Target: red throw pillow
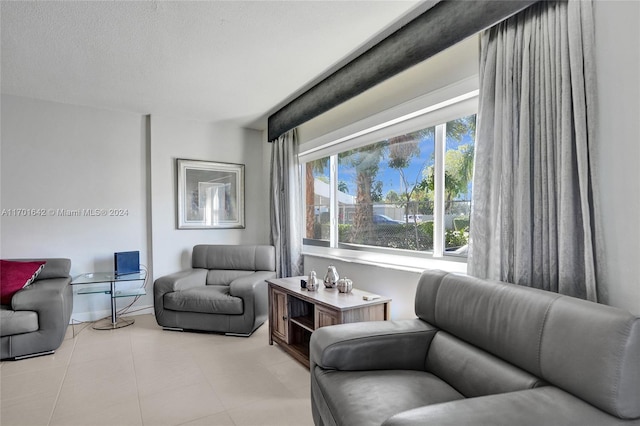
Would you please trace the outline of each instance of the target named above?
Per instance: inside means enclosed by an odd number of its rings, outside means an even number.
[[[23,262],[15,261],[0,260],[0,304],[5,305],[9,305],[14,294],[34,281],[43,268],[46,262],[42,261]]]

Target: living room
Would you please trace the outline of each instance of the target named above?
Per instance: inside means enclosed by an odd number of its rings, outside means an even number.
[[[124,19],[130,12],[123,3],[97,4],[95,11],[86,3],[41,4],[33,11],[30,4],[2,2],[2,209],[53,209],[54,215],[36,217],[2,214],[0,252],[2,258],[64,257],[72,259],[71,275],[112,269],[113,252],[136,250],[149,271],[147,293],[130,309],[137,314],[153,313],[152,281],[191,266],[191,249],[198,244],[268,244],[270,239],[269,194],[271,144],[267,142],[266,117],[323,73],[417,6],[418,2],[373,2],[362,5],[337,2],[331,12],[316,4],[325,19],[316,23],[307,16],[307,28],[317,29],[315,45],[333,53],[299,55],[307,46],[291,35],[304,30],[305,22],[296,25],[278,46],[244,46],[256,55],[238,59],[244,66],[235,80],[225,81],[211,97],[218,97],[207,119],[197,105],[177,104],[170,110],[173,89],[195,94],[205,73],[195,72],[198,51],[187,51],[184,67],[140,71],[137,76],[113,66],[126,59],[142,66],[129,49],[124,56],[111,49],[137,41],[136,49],[153,49],[176,40],[195,41],[199,29],[174,37],[163,26],[147,39],[135,39],[131,32],[138,22]],[[596,150],[603,239],[600,243],[599,301],[640,315],[639,263],[640,231],[632,213],[640,208],[640,155],[638,143],[640,104],[638,43],[640,6],[638,2],[594,1],[598,112],[596,139],[603,141]],[[477,39],[468,39],[460,47],[464,54],[445,58],[444,64],[456,64],[455,70],[441,69],[442,63],[426,61],[300,127],[301,146],[353,122],[457,83],[477,80]],[[183,230],[176,227],[176,159],[204,160],[245,165],[245,229]],[[391,319],[414,318],[413,303],[420,270],[432,267],[427,261],[416,268],[346,260],[308,251],[304,252],[304,272],[326,270],[329,263],[354,280],[355,287],[391,298]],[[75,297],[72,320],[91,321],[109,314],[109,298],[94,296]],[[166,97],[157,86],[159,104],[144,103],[150,94],[137,89],[149,76],[144,72],[165,74],[169,76]],[[312,15],[307,5],[275,1],[250,14],[253,18],[271,8],[282,14]],[[271,61],[288,63],[284,80],[300,82],[290,86],[264,79],[260,71]],[[153,17],[153,8],[160,8],[162,19],[169,19],[185,5],[157,2],[134,7]],[[276,86],[273,104],[252,105],[252,92],[269,85]],[[58,212],[103,208],[124,213],[117,216],[68,216]],[[297,72],[294,57],[312,62],[323,56],[328,61]],[[188,5],[203,26],[206,15],[198,6],[217,16],[205,3]],[[229,116],[224,104],[247,105],[239,116]],[[82,55],[64,47],[90,39]],[[460,263],[435,260],[438,268],[460,269]],[[350,29],[348,21],[361,19],[366,7],[367,22]],[[118,40],[120,44],[101,43],[102,37]],[[229,20],[217,17],[218,26],[231,25]],[[84,96],[92,90],[101,103]],[[241,20],[243,8],[229,16]],[[99,17],[109,9],[111,20]],[[255,79],[260,85],[247,85],[247,79]],[[50,68],[63,74],[46,74]]]

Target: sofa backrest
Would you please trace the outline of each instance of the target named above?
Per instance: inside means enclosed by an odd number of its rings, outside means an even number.
[[[546,385],[545,381],[526,371],[448,333],[441,330],[436,333],[430,344],[424,368],[442,379],[467,398],[524,390]]]
[[[42,261],[46,262],[44,267],[37,277],[35,281],[55,278],[67,278],[70,276],[71,260],[67,258],[40,258],[34,259],[31,258],[27,259],[12,259],[19,261]]]
[[[207,271],[206,285],[230,285],[232,281],[242,277],[255,274],[255,271],[239,270],[229,270],[211,269]]]
[[[214,270],[231,270],[254,271],[275,271],[275,248],[270,245],[197,245],[193,247],[192,260],[192,267]]]
[[[416,294],[415,309],[418,317],[459,338],[521,368],[619,418],[630,419],[640,418],[640,318],[620,309],[541,290],[438,271],[425,271],[420,278]]]

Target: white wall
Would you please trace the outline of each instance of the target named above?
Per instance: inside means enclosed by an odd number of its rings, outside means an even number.
[[[603,291],[603,302],[616,306],[624,307],[636,314],[640,314],[640,222],[638,218],[640,210],[640,32],[638,24],[640,20],[640,1],[595,1],[594,6],[596,29],[596,49],[598,88],[597,150],[596,155],[600,167],[597,180],[600,186],[600,197],[604,240],[599,252],[604,256],[604,264],[600,274],[599,285]]]
[[[315,270],[319,279],[323,279],[329,265],[335,266],[340,277],[347,277],[352,280],[355,288],[392,298],[390,313],[392,319],[402,319],[415,318],[414,305],[416,287],[420,274],[418,273],[372,266],[366,266],[353,263],[310,256],[305,256],[304,266],[307,275],[310,270]]]
[[[195,244],[252,244],[256,243],[269,244],[268,176],[268,172],[264,169],[263,151],[268,145],[262,141],[262,132],[227,125],[151,116],[151,157],[152,231],[154,278],[191,267],[191,250]],[[176,226],[176,162],[177,158],[245,164],[245,229],[185,230],[178,230]]]
[[[1,258],[42,257],[66,257],[72,260],[72,275],[93,271],[113,271],[113,253],[117,251],[140,250],[142,263],[147,265],[146,192],[144,129],[142,117],[136,114],[89,108],[3,95],[1,113],[1,190],[0,207],[5,212],[0,218],[1,229],[0,254]],[[108,297],[103,294],[75,297],[73,319],[86,320],[93,315],[108,315],[110,306]],[[57,210],[100,209],[125,209],[125,216],[65,216]],[[43,209],[47,216],[13,216],[5,209]],[[153,300],[146,297],[138,303],[149,305]],[[119,306],[127,301],[119,300]]]
[[[133,309],[152,308],[152,284],[154,279],[190,266],[191,246],[200,243],[269,243],[268,184],[268,146],[260,132],[223,124],[215,124],[91,108],[3,95],[1,102],[2,135],[1,139],[0,208],[6,211],[0,218],[0,257],[5,258],[36,257],[66,257],[72,259],[72,276],[87,272],[113,271],[113,253],[117,251],[140,250],[142,263],[150,268],[146,295],[138,300]],[[176,230],[176,187],[175,158],[206,160],[245,164],[245,229],[223,230]],[[75,296],[72,319],[80,321],[98,319],[110,313],[109,297],[104,294]],[[72,211],[86,209],[123,209],[126,213],[122,216],[64,216],[59,210]],[[44,209],[46,216],[11,216],[11,209]],[[131,302],[130,297],[117,300],[119,308]]]

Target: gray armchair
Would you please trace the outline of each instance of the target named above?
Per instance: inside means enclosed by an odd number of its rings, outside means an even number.
[[[192,259],[192,268],[159,278],[154,282],[154,307],[157,324],[168,329],[209,331],[235,335],[249,336],[256,329],[266,321],[268,314],[267,285],[265,280],[275,277],[275,250],[273,246],[265,245],[198,245],[193,248]]]
[[[54,258],[39,259],[47,262],[34,282],[16,293],[11,300],[11,305],[0,305],[0,312],[1,325],[0,330],[0,350],[2,359],[18,359],[53,353],[61,344],[64,339],[73,308],[73,295],[71,285],[70,269],[71,263],[70,259]]]

